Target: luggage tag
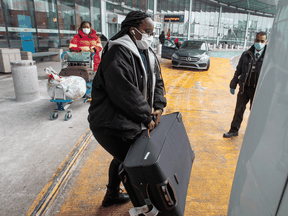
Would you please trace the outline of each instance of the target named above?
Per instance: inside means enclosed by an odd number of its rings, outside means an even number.
[[[146,205],[145,205],[141,207],[136,207],[129,210],[129,212],[130,216],[136,216],[140,214],[144,214],[146,216],[154,216],[158,215],[159,211],[158,210],[154,205],[152,209],[150,212],[146,212],[149,211],[149,207]]]

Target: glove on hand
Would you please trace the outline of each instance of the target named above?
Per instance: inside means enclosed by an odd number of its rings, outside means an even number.
[[[230,92],[233,96],[235,93],[235,89],[230,88]]]

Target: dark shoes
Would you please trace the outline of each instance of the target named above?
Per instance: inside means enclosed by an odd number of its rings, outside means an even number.
[[[223,136],[225,138],[229,138],[233,136],[238,136],[238,132],[226,132],[228,133],[224,133]]]
[[[113,205],[116,204],[122,204],[126,203],[130,201],[129,195],[126,193],[120,193],[120,189],[116,190],[112,190],[107,187],[107,191],[102,202],[102,206],[104,207],[108,207]]]

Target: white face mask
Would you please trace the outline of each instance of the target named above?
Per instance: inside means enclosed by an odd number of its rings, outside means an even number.
[[[88,35],[90,32],[90,28],[83,28],[82,30],[84,33]]]
[[[153,37],[151,36],[149,36],[146,34],[141,33],[138,29],[135,28],[142,36],[141,40],[137,40],[135,36],[136,35],[133,35],[136,40],[136,44],[139,49],[143,49],[144,50],[148,49],[151,45],[153,41]]]

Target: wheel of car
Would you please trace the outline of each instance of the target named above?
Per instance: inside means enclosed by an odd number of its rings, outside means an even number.
[[[208,71],[210,67],[210,61],[209,59],[207,66],[206,70],[205,68],[204,71]]]

